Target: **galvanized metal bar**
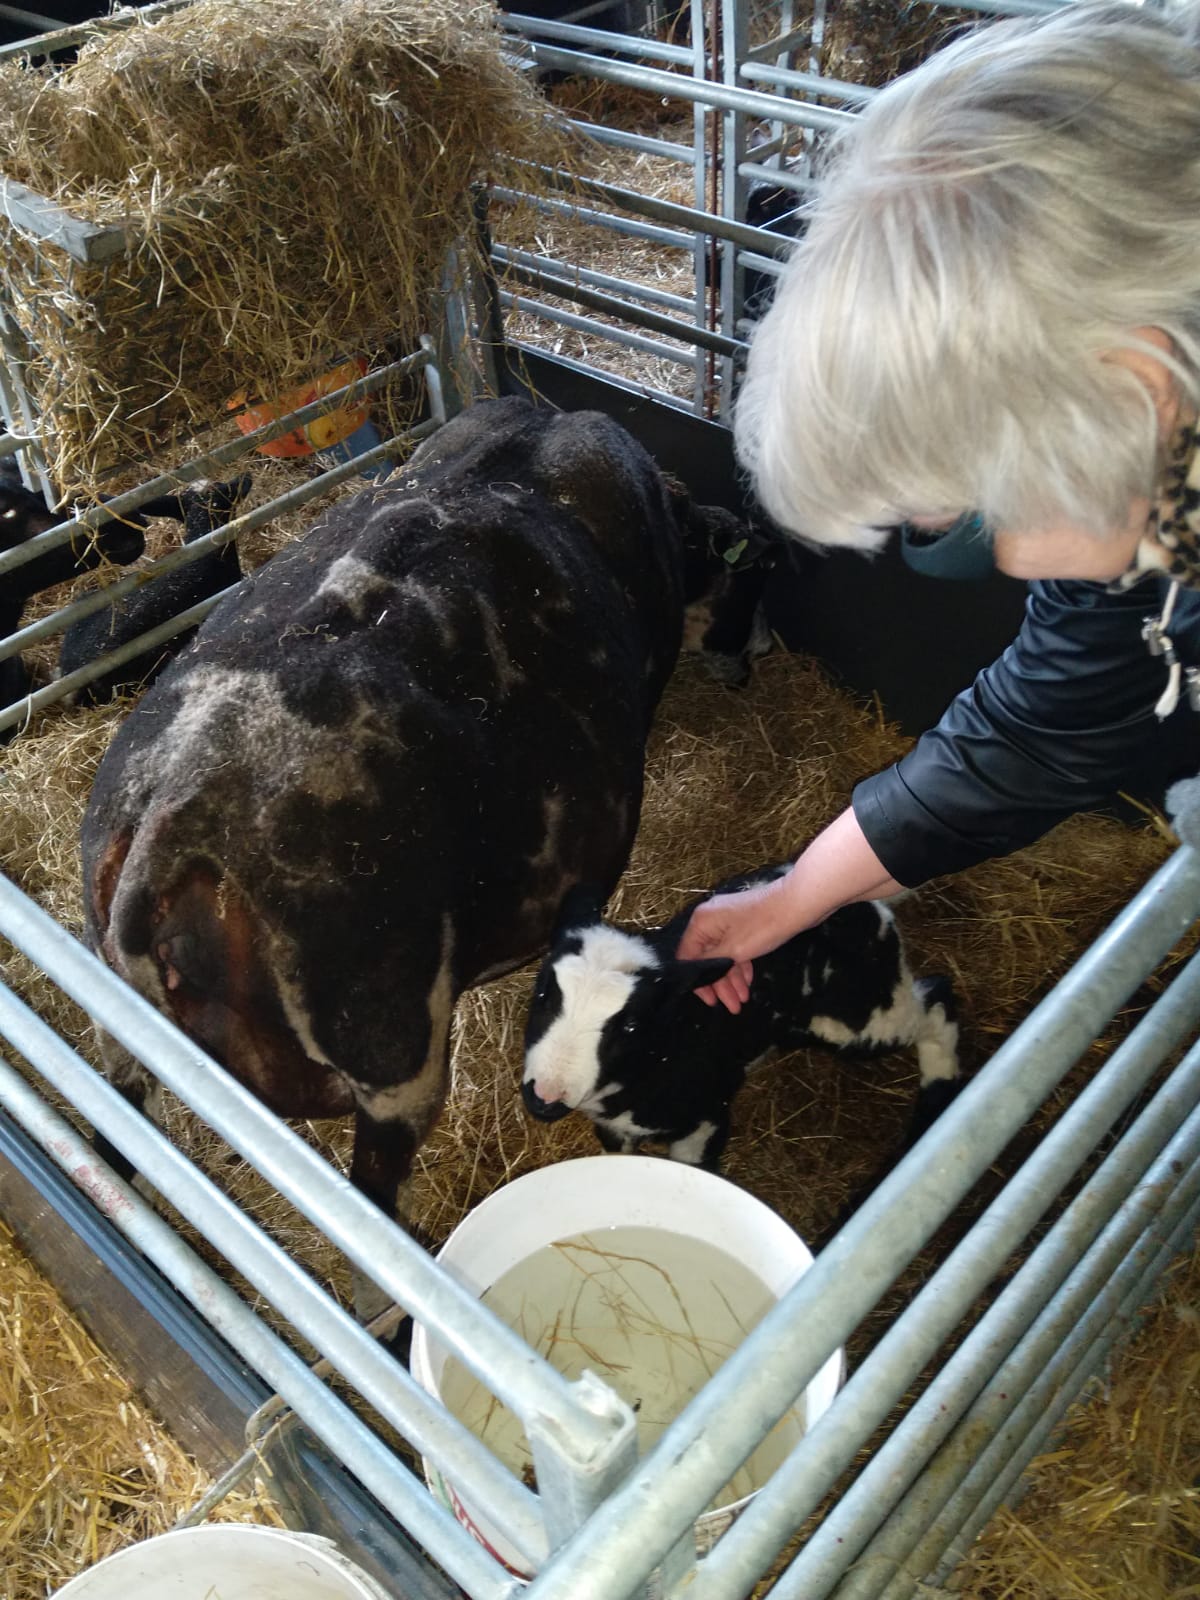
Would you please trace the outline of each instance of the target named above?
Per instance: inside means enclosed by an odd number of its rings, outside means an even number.
[[[200,623],[215,606],[241,586],[240,580],[220,592],[177,614],[167,621],[79,669],[64,675],[0,709],[0,731],[26,725],[35,713],[70,696],[75,691],[139,655],[169,641],[180,633]]]
[[[882,1182],[798,1283],[766,1317],[669,1428],[630,1480],[601,1508],[548,1572],[533,1581],[529,1600],[597,1600],[639,1584],[890,1285],[1110,1017],[1185,931],[1200,909],[1200,854],[1184,845],[1164,866],[964,1090],[915,1149]]]
[[[29,348],[26,336],[9,311],[0,305],[0,342],[5,358],[0,364],[0,402],[3,406],[6,427],[10,433],[20,433],[33,437],[37,431],[37,415],[25,382],[25,372],[29,356]],[[20,461],[21,479],[27,488],[34,489],[34,476],[48,508],[54,505],[54,491],[47,474],[44,453],[36,442],[30,450],[35,471],[31,473],[25,460]]]
[[[598,1458],[617,1444],[633,1417],[628,1408],[601,1385],[589,1386],[565,1380],[476,1298],[452,1279],[411,1239],[201,1049],[115,975],[4,876],[0,874],[0,932],[41,967],[102,1026],[243,1157],[371,1279],[435,1333],[439,1341],[530,1427],[541,1425],[558,1429],[587,1458]]]
[[[547,215],[569,216],[584,223],[667,247],[692,251],[696,235],[639,222],[567,201],[498,185],[491,191],[494,199],[533,208]]]
[[[928,1530],[919,1547],[904,1538],[902,1559],[915,1571],[932,1566],[953,1540],[955,1530],[973,1521],[976,1508],[988,1502],[999,1478],[1010,1488],[1020,1471],[1011,1469],[1033,1430],[1044,1426],[1047,1433],[1077,1397],[1111,1346],[1130,1333],[1145,1299],[1175,1254],[1175,1240],[1187,1246],[1189,1237],[1180,1240],[1181,1224],[1192,1222],[1200,1208],[1200,1160],[1194,1160],[1199,1130],[1193,1117],[1189,1138],[1173,1148],[1191,1147],[1192,1166],[1181,1163],[1179,1178],[1163,1161],[1129,1208],[1145,1201],[1153,1213],[1140,1238],[1123,1256],[1115,1255],[1108,1275],[1090,1269],[1087,1257],[1071,1280],[1072,1293],[1065,1292],[1014,1358],[999,1369],[981,1399],[972,1445],[956,1478],[959,1487],[932,1522],[922,1509],[916,1520]],[[883,1566],[877,1593],[912,1593],[912,1582],[891,1563]],[[1016,1390],[1011,1397],[999,1392],[1011,1380]]]
[[[665,140],[648,135],[633,133],[576,118],[568,120],[568,125],[583,137],[601,145],[630,150],[689,166],[695,166],[695,153],[692,148],[672,140]]]
[[[1073,4],[1076,0],[936,0],[939,8],[972,11],[988,17],[1024,16],[1035,17],[1051,14],[1066,5]]]
[[[699,211],[708,209],[708,190],[713,177],[710,143],[710,109],[702,100],[691,102],[692,124],[693,172],[692,196],[694,207]],[[709,0],[689,0],[691,59],[691,77],[701,83],[708,77],[711,46]],[[696,326],[704,326],[710,279],[709,242],[698,230],[692,230],[692,320]],[[709,356],[698,345],[692,352],[692,412],[705,419],[711,411],[708,378]]]
[[[984,1490],[946,1544],[932,1581],[945,1582],[1013,1488],[1058,1429],[1068,1408],[1079,1400],[1088,1382],[1096,1376],[1113,1347],[1129,1330],[1151,1294],[1174,1260],[1192,1250],[1200,1217],[1200,1200],[1182,1212],[1170,1238],[1151,1262],[1110,1321],[1055,1392],[1029,1402],[1030,1429],[1005,1466],[999,1469],[989,1485],[982,1482],[963,1494],[963,1504],[952,1503],[944,1514],[947,1525],[961,1511],[975,1489]],[[943,1531],[939,1526],[931,1531],[913,1559],[936,1558]]]
[[[506,276],[512,280],[622,319],[684,343],[726,355],[744,355],[747,348],[745,342],[690,323],[685,323],[661,313],[635,305],[600,290],[591,288],[561,273],[529,268],[516,263],[509,263]]]
[[[815,191],[817,184],[812,178],[785,168],[769,167],[753,161],[742,162],[738,169],[739,174],[751,180],[770,183],[779,188],[792,190],[801,198]]]
[[[1178,1129],[1200,1101],[1200,1046],[1196,1047],[1085,1185],[822,1524],[781,1580],[784,1600],[823,1600],[865,1548],[887,1559],[922,1507],[943,1502],[951,1488],[943,1487],[955,1458],[952,1447],[914,1484],[925,1465],[972,1405],[1000,1358],[1010,1356],[1033,1325],[1058,1298],[1084,1252],[1096,1245],[1097,1272],[1108,1273],[1128,1247],[1136,1216],[1124,1227],[1114,1223],[1134,1190],[1150,1168],[1162,1175],[1161,1153],[1167,1145],[1179,1155]],[[1044,1205],[1030,1208],[1030,1227],[1106,1129],[1109,1120],[1100,1116],[1086,1131],[1080,1121],[1076,1159],[1048,1169]],[[993,1250],[991,1213],[971,1230],[974,1246],[996,1269],[1025,1232],[1005,1229],[1003,1250]],[[954,1316],[944,1325],[933,1324],[922,1354],[926,1360],[970,1302],[955,1294]],[[876,1591],[858,1570],[838,1590],[847,1600],[865,1600]],[[979,1433],[964,1422],[959,1431],[977,1451]],[[885,1519],[907,1491],[905,1516]],[[1145,1083],[1157,1062],[1143,1062],[1139,1077]],[[1115,1116],[1133,1095],[1110,1100]],[[1010,1362],[1009,1394],[1018,1380]],[[1059,1149],[1066,1155],[1071,1141],[1059,1138]],[[981,1289],[988,1276],[976,1274]]]
[[[126,224],[96,224],[79,218],[25,185],[0,174],[0,211],[21,233],[60,248],[74,261],[87,265],[104,263],[124,254],[131,244]]]
[[[936,1562],[950,1542],[953,1532],[982,1498],[1052,1402],[1061,1401],[1060,1415],[1093,1373],[1097,1352],[1129,1333],[1143,1299],[1169,1262],[1171,1251],[1161,1243],[1179,1213],[1194,1214],[1200,1202],[1200,1160],[1188,1167],[1184,1158],[1170,1171],[1160,1162],[1153,1171],[1156,1179],[1134,1198],[1154,1213],[1126,1253],[1110,1252],[1111,1270],[1107,1275],[1095,1267],[1096,1251],[1084,1258],[1069,1283],[1009,1362],[998,1368],[963,1426],[930,1468],[936,1476],[949,1460],[956,1492],[949,1500],[940,1492],[932,1499],[909,1497],[881,1532],[871,1594],[907,1592],[907,1574],[922,1532],[923,1558]],[[1188,1141],[1194,1159],[1199,1131],[1193,1118]],[[874,1545],[863,1559],[876,1561]],[[894,1549],[883,1551],[889,1536]]]
[[[188,462],[86,510],[0,554],[0,576],[113,520],[119,520],[149,500],[219,472],[264,444],[333,410],[349,398],[360,399],[377,391],[391,382],[430,365],[430,351],[422,349],[269,423],[251,433],[212,448]]]
[[[773,158],[781,157],[784,151],[790,145],[790,136],[782,129],[779,134],[775,134],[763,141],[756,140],[754,147],[754,154],[756,158],[766,163],[772,172],[779,170],[777,166],[773,164]]]
[[[579,5],[572,5],[567,15],[576,23],[610,9],[612,0],[590,0],[590,3]]]
[[[156,4],[129,8],[85,23],[61,28],[56,22],[54,29],[48,32],[40,32],[28,38],[0,46],[0,61],[13,56],[35,52],[40,55],[59,50],[84,42],[100,34],[119,32],[140,21],[150,21],[180,8],[191,0],[161,0]]]
[[[526,296],[517,296],[502,290],[499,298],[504,309],[528,312],[546,321],[628,348],[636,349],[655,358],[691,368],[693,358],[688,353],[631,332],[621,327],[599,322],[592,318],[565,310]],[[556,361],[564,358],[555,355]]]
[[[784,32],[773,37],[762,43],[747,49],[743,58],[748,63],[788,54],[793,51],[807,48],[811,39],[811,29],[806,25],[799,27],[787,27]]]
[[[693,308],[691,299],[601,271],[584,268],[546,255],[496,244],[492,248],[492,258],[502,267],[511,263],[521,265],[534,272],[545,271],[558,275],[569,273],[574,281],[644,301],[649,304],[664,306],[676,311],[690,313]]]
[[[724,86],[710,80],[698,81],[682,74],[594,56],[534,41],[532,47],[538,65],[640,89],[665,97],[699,102],[721,110],[738,110],[751,117],[831,131],[844,127],[852,114],[836,110],[788,100],[764,92]]]
[[[793,66],[793,57],[802,46],[792,37],[797,33],[795,0],[782,0],[780,20],[781,38],[776,41],[775,65],[785,68]],[[820,51],[817,44],[823,32],[824,22],[825,0],[813,0],[809,22],[807,48],[809,71],[820,74]],[[813,129],[802,130],[800,142],[801,148],[793,163],[807,173],[811,172],[811,160],[816,136]],[[784,124],[773,121],[770,125],[772,132],[772,152],[782,157],[783,151],[790,141]]]
[[[879,93],[878,89],[856,83],[824,77],[819,74],[781,67],[753,60],[748,56],[743,61],[737,76],[748,82],[761,83],[802,93],[843,100],[852,105],[865,104]]]
[[[0,709],[0,730],[25,724],[34,713],[62,700],[115,668],[168,641],[187,629],[200,623],[218,603],[239,588],[244,579],[233,584],[90,662]],[[334,471],[346,477],[345,465],[352,465],[358,470],[382,460],[395,445],[419,440],[435,432],[442,419],[435,418],[404,434],[395,436],[313,482],[328,488]],[[285,494],[259,508],[260,513],[285,509],[289,496]],[[61,609],[42,621],[69,623]],[[200,541],[180,547],[182,551],[197,551]],[[141,571],[155,574],[161,569],[153,563]],[[201,549],[190,558],[197,559],[209,551]],[[99,592],[107,596],[115,584]]]
[[[136,1190],[119,1179],[72,1126],[48,1105],[8,1062],[0,1058],[0,1102],[115,1225],[205,1317],[252,1368],[283,1397],[309,1427],[352,1470],[384,1506],[403,1523],[454,1579],[476,1600],[514,1600],[519,1587],[447,1513],[382,1441],[312,1374],[302,1360],[182,1241],[175,1229],[157,1215]]]
[[[60,25],[60,20],[14,6],[5,5],[0,7],[0,14],[6,22],[20,23],[42,33],[55,31]]]
[[[777,260],[761,256],[753,252],[741,251],[740,254],[743,265],[755,268],[762,273],[776,277],[782,276],[786,264]]]
[[[431,335],[423,334],[419,336],[421,349],[429,359],[422,372],[430,409],[430,421],[436,426],[442,426],[448,419],[448,413],[442,378],[435,356],[435,345]],[[418,430],[413,429],[410,436],[415,437]]]
[[[703,1563],[689,1600],[710,1600],[742,1592],[777,1555],[909,1388],[927,1362],[1103,1137],[1147,1084],[1165,1056],[1185,1038],[1200,1016],[1200,956],[1195,957],[1058,1120],[1036,1150],[848,1381],[836,1400]],[[792,1564],[791,1589],[815,1600],[829,1571],[847,1566],[977,1394],[998,1356],[1012,1348],[1071,1268],[1071,1251],[1054,1253],[1045,1242],[1032,1259],[1038,1266],[1019,1293],[1015,1281],[933,1380]],[[1099,1207],[1121,1201],[1178,1124],[1181,1104],[1188,1110],[1200,1097],[1200,1054],[1151,1122],[1141,1122],[1141,1167],[1129,1163],[1102,1179],[1098,1173],[1066,1216],[1073,1251],[1098,1232],[1105,1217]],[[864,1512],[876,1519],[863,1528]]]
[[[536,1556],[545,1537],[536,1497],[498,1461],[473,1433],[422,1390],[408,1372],[230,1199],[181,1153],[152,1122],[137,1111],[6,986],[0,985],[0,1034],[87,1119],[128,1155],[141,1175],[211,1242],[216,1249],[344,1375],[371,1407],[451,1476],[471,1483],[484,1503],[526,1556]]]
[[[672,225],[761,250],[765,253],[785,257],[790,251],[793,241],[713,212],[643,195],[619,185],[591,178],[577,177],[549,167],[536,167],[539,177],[556,188],[604,199],[623,208]]]
[[[625,34],[505,11],[501,19],[504,28],[528,37],[540,37],[575,45],[596,47],[615,54],[688,66],[692,63],[693,52],[689,46],[676,45],[646,36]]]
[[[748,150],[747,118],[739,109],[726,109],[722,116],[721,164],[719,208],[724,221],[741,227],[746,211],[748,184],[741,172]],[[726,86],[736,87],[741,60],[749,42],[749,20],[746,8],[739,0],[721,0],[721,49],[717,69]],[[725,249],[715,261],[719,269],[719,329],[728,337],[737,338],[737,327],[744,313],[744,271],[737,248]],[[718,380],[719,412],[721,419],[729,423],[735,384],[735,364],[727,357],[713,373]]]

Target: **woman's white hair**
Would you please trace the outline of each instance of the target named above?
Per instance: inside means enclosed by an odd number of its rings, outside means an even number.
[[[1200,366],[1200,6],[1195,0],[1166,12],[1081,0],[1048,17],[991,24],[955,42],[880,93],[839,140],[773,305],[756,331],[735,416],[736,449],[764,507],[782,526],[819,542],[877,549],[889,525],[914,517],[977,511],[994,528],[1029,530],[1066,520],[1100,533],[1125,526],[1132,497],[1154,493],[1159,454],[1155,411],[1146,387],[1105,353],[1140,346],[1135,329],[1155,326],[1174,342],[1169,364],[1194,397]]]

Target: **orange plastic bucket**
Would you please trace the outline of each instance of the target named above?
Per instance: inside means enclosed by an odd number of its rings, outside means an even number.
[[[367,361],[356,357],[271,401],[248,405],[246,391],[240,391],[227,402],[230,409],[242,407],[234,419],[241,433],[247,434],[352,382],[367,372]],[[348,437],[367,420],[370,412],[369,404],[340,407],[317,418],[306,425],[256,447],[259,453],[276,458],[304,457],[333,446]]]

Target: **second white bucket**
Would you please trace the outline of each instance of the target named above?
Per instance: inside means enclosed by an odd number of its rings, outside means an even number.
[[[562,1162],[525,1175],[487,1197],[455,1230],[437,1256],[442,1266],[477,1296],[493,1291],[494,1309],[570,1376],[587,1367],[615,1387],[639,1412],[640,1429],[655,1401],[658,1384],[627,1380],[627,1369],[598,1361],[593,1313],[566,1359],[559,1343],[564,1321],[575,1316],[588,1292],[598,1304],[622,1299],[612,1289],[614,1270],[624,1290],[630,1261],[636,1272],[619,1314],[635,1324],[661,1278],[670,1285],[668,1310],[655,1312],[655,1333],[669,1365],[704,1352],[699,1382],[813,1262],[804,1242],[775,1212],[737,1186],[700,1169],[657,1157],[604,1155]],[[733,1482],[723,1503],[706,1511],[695,1524],[698,1551],[706,1551],[835,1396],[845,1368],[840,1350],[825,1363],[794,1408]],[[479,1388],[419,1323],[414,1330],[410,1371],[420,1384],[472,1425],[504,1460],[509,1453],[479,1425],[479,1404],[463,1392]],[[484,1546],[518,1577],[532,1577],[531,1566],[463,1491],[426,1460],[425,1469],[431,1489]],[[712,1292],[699,1309],[687,1301],[693,1287],[712,1278]],[[499,1404],[480,1390],[490,1429]],[[562,1274],[573,1269],[582,1276],[579,1290]],[[514,1418],[509,1430],[524,1442]]]
[[[344,1556],[330,1540],[318,1536],[260,1526],[232,1524],[179,1529],[145,1540],[101,1561],[57,1591],[56,1600],[389,1600],[386,1594],[371,1578]]]

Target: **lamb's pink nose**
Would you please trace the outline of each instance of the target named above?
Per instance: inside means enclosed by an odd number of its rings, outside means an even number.
[[[522,1095],[525,1106],[529,1113],[540,1120],[550,1121],[557,1120],[570,1113],[572,1108],[561,1099],[550,1101],[544,1100],[538,1092],[534,1080],[525,1080],[522,1085]]]

